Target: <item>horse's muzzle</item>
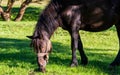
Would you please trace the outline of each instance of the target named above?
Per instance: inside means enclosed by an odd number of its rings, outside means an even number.
[[[38,65],[39,67],[39,71],[44,73],[45,71],[46,73],[46,67],[48,60],[48,54],[46,53],[38,53],[37,58]]]

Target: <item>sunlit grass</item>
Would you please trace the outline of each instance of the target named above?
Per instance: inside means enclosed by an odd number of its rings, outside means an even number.
[[[109,65],[114,59],[117,54],[118,50],[118,41],[116,32],[114,27],[106,31],[95,33],[80,31],[81,38],[83,43],[85,52],[87,55],[89,59],[89,61],[88,65],[84,66],[83,67],[80,63],[80,57],[78,51],[77,52],[77,56],[79,64],[79,66],[77,67],[72,67],[74,68],[69,67],[70,61],[71,63],[71,58],[70,37],[67,31],[63,30],[60,28],[55,32],[51,39],[53,47],[53,50],[51,54],[50,55],[49,63],[47,65],[47,73],[43,74],[38,72],[34,72],[34,68],[35,69],[38,67],[36,62],[36,58],[34,53],[32,49],[29,47],[30,41],[26,36],[30,35],[33,33],[36,22],[32,21],[33,22],[1,22],[0,29],[0,75],[120,75],[120,70],[119,72],[120,67],[116,67],[115,70],[109,70],[108,67]]]
[[[36,58],[35,54],[28,44],[30,44],[30,40],[25,36],[32,35],[36,22],[38,18],[39,14],[45,7],[44,5],[34,4],[30,4],[26,11],[22,20],[22,22],[1,22],[0,20],[0,75],[120,75],[120,67],[116,67],[116,68],[112,70],[108,69],[109,64],[112,62],[117,54],[119,48],[117,34],[115,28],[116,27],[113,27],[110,29],[109,30],[96,33],[93,33],[84,31],[80,31],[80,35],[83,43],[84,49],[85,52],[89,60],[89,61],[88,65],[84,66],[83,66],[79,63],[81,62],[80,57],[78,51],[77,52],[77,57],[79,64],[79,66],[77,67],[72,67],[74,68],[69,67],[71,60],[71,53],[70,42],[71,42],[69,34],[67,31],[63,30],[60,28],[55,32],[51,39],[53,47],[53,50],[51,54],[50,55],[49,63],[47,65],[47,71],[45,74],[38,72],[34,72],[34,68],[35,69],[38,67],[36,62]],[[15,13],[19,10],[17,4],[14,5],[16,6],[12,9],[13,15],[10,17],[14,18],[17,13]],[[34,17],[33,15],[34,13]]]

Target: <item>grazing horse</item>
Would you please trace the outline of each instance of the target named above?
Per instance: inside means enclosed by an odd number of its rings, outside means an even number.
[[[31,45],[34,49],[37,54],[37,60],[39,68],[40,71],[45,72],[45,68],[48,60],[49,53],[50,53],[52,49],[52,45],[50,39],[53,34],[58,27],[62,27],[64,29],[68,31],[71,37],[72,59],[71,64],[71,66],[77,66],[78,64],[76,57],[76,49],[78,49],[81,57],[81,64],[85,65],[88,63],[88,59],[84,52],[83,47],[80,36],[79,31],[80,30],[82,30],[94,32],[102,31],[107,29],[114,25],[116,26],[118,37],[120,41],[120,3],[120,2],[114,2],[115,0],[76,0],[51,0],[51,1],[49,4],[41,14],[39,19],[36,25],[35,30],[32,36],[27,36],[32,39]],[[120,49],[115,59],[110,65],[113,66],[120,65]]]

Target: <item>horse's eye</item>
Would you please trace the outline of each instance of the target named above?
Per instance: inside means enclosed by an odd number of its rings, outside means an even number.
[[[46,60],[48,59],[47,55],[44,55],[43,59],[44,57],[44,60]]]
[[[45,59],[48,63],[49,56],[48,55],[44,55],[43,59],[44,57],[44,61]]]

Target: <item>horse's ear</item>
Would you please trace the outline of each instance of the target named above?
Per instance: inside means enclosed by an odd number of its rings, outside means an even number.
[[[39,36],[33,37],[35,36],[25,36],[30,39],[35,39],[39,38]]]
[[[33,39],[33,36],[25,36],[28,37],[29,39]]]

